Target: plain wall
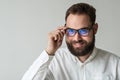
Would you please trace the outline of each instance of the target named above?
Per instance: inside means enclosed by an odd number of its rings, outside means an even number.
[[[96,35],[96,47],[112,52],[117,55],[120,56],[120,42],[119,44],[120,39],[119,34],[120,36],[120,0],[70,0],[0,0],[0,80],[20,80],[23,75],[36,58],[40,55],[41,51],[45,49],[47,44],[47,36],[48,32],[53,30],[57,28],[59,26],[64,25],[65,21],[64,20],[66,10],[73,4],[79,2],[85,2],[89,3],[95,7],[97,11],[97,22],[99,26],[98,32]],[[61,46],[65,46],[65,41],[64,44]]]

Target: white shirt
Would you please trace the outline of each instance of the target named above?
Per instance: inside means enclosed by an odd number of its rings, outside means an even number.
[[[31,66],[25,74],[22,79],[23,80],[120,80],[120,58],[109,52],[96,48],[95,47],[92,53],[88,59],[83,63],[76,57],[71,54],[67,48],[62,48],[58,50],[57,50],[55,54],[55,56],[49,56],[46,52],[45,50],[44,50],[34,63]]]

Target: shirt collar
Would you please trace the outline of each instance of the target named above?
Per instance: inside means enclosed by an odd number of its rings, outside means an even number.
[[[93,60],[95,57],[97,53],[97,48],[95,46],[92,52],[92,53],[84,63],[87,63]],[[74,62],[78,62],[79,61],[82,65],[83,63],[78,59],[79,58],[71,54],[69,50],[67,48],[67,52],[68,50],[70,54],[72,59]]]
[[[84,63],[86,63],[92,61],[95,57],[97,53],[97,48],[95,46],[92,53]]]

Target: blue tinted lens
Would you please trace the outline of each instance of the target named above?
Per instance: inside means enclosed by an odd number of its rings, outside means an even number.
[[[86,29],[81,29],[80,28],[79,33],[81,36],[85,36],[88,35],[88,30]]]
[[[68,36],[74,36],[75,34],[75,30],[71,29],[67,29],[67,32]]]

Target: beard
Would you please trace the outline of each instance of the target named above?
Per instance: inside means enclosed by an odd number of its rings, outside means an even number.
[[[66,41],[67,46],[69,50],[71,53],[72,54],[75,56],[79,57],[80,56],[84,56],[88,54],[92,53],[95,43],[95,35],[93,35],[93,40],[90,42],[89,43],[84,40],[74,41],[69,41],[71,42]],[[75,44],[85,44],[81,47],[76,47],[76,49],[73,45]]]

